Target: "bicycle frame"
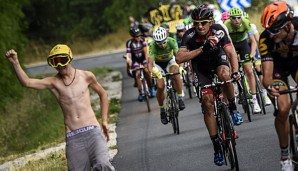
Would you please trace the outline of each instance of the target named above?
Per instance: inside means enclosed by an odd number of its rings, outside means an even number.
[[[239,71],[241,75],[241,80],[237,82],[239,93],[239,102],[240,100],[244,111],[247,115],[249,122],[251,122],[251,114],[252,112],[249,100],[250,98],[249,92],[249,88],[248,84],[247,79],[244,73],[243,68],[242,66],[245,61],[244,60],[240,60],[239,63]]]

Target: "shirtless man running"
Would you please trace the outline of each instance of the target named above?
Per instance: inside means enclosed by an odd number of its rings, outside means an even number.
[[[41,79],[29,78],[20,65],[16,51],[14,49],[7,51],[6,56],[13,66],[20,83],[25,87],[40,90],[48,89],[56,98],[63,112],[66,134],[66,154],[68,165],[68,170],[91,170],[111,171],[115,170],[109,160],[109,155],[106,141],[109,141],[108,116],[108,98],[106,93],[102,86],[98,82],[94,74],[88,71],[79,70],[71,66],[72,56],[71,50],[67,45],[61,44],[57,44],[50,52],[50,54],[47,60],[49,65],[57,70],[59,72],[54,76]],[[89,87],[93,89],[100,96],[100,101],[102,117],[102,131],[91,105]],[[105,135],[106,139],[104,138],[103,134]]]

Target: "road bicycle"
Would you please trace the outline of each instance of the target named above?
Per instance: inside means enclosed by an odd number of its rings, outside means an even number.
[[[219,137],[222,153],[223,151],[225,163],[227,165],[229,164],[231,170],[236,169],[234,170],[239,171],[239,167],[237,154],[236,149],[236,143],[237,133],[236,133],[228,107],[224,99],[222,92],[221,87],[226,84],[232,84],[232,80],[221,82],[215,77],[214,76],[213,82],[210,84],[203,86],[199,86],[199,98],[201,101],[202,91],[200,90],[207,89],[212,89],[215,98],[214,105],[215,115],[217,123],[217,130]]]
[[[291,88],[287,90],[283,90],[279,91],[280,96],[281,95],[284,94],[288,94],[290,95],[291,105],[291,110],[289,115],[290,133],[290,150],[292,157],[292,161],[294,165],[294,170],[297,171],[298,171],[298,100],[297,98],[296,99],[293,103],[292,93],[296,93],[296,98],[297,96],[298,89],[298,85],[295,86],[297,87],[291,87]],[[278,104],[277,106],[278,97],[275,96],[274,99],[274,115],[276,116],[278,112]]]
[[[177,93],[173,85],[174,77],[172,77],[181,73],[178,72],[176,73],[169,73],[163,74],[164,79],[165,77],[166,89],[166,111],[169,122],[171,123],[173,128],[174,134],[179,134],[180,132],[178,116],[179,115],[178,98]]]
[[[242,66],[245,61],[243,60],[241,60],[237,63],[239,63],[239,70],[241,77],[242,78],[238,81],[237,82],[239,94],[239,103],[241,104],[244,111],[247,115],[249,122],[251,122],[251,117],[252,109],[250,103],[251,96],[249,92],[249,87],[248,83],[247,78],[243,70],[243,68]]]
[[[148,84],[144,75],[144,71],[145,67],[142,65],[138,66],[140,67],[136,67],[132,69],[131,70],[131,71],[135,71],[135,72],[140,74],[140,78],[139,79],[141,80],[142,86],[141,84],[142,89],[142,91],[141,89],[143,96],[144,94],[144,99],[147,105],[147,109],[149,113],[151,111],[149,98],[151,97],[150,90]],[[141,72],[136,72],[139,71]],[[137,75],[136,76],[137,78]]]
[[[193,79],[192,74],[191,67],[189,62],[185,62],[183,67],[185,71],[182,72],[182,75],[183,83],[188,93],[190,99],[192,99],[193,95],[195,88],[194,90]]]

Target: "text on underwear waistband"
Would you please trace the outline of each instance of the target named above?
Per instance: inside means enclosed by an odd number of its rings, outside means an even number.
[[[79,134],[93,129],[97,128],[99,127],[95,125],[91,125],[89,126],[83,127],[72,131],[67,133],[66,132],[66,137],[69,138],[71,137]]]

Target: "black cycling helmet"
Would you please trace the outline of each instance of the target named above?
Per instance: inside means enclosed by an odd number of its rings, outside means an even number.
[[[149,32],[152,27],[152,25],[148,23],[141,23],[140,25],[139,23],[139,28],[142,33],[147,32]]]
[[[139,29],[139,28],[134,27],[132,28],[131,28],[129,32],[132,37],[135,37],[141,34],[140,30]]]
[[[191,14],[191,17],[195,23],[196,20],[212,20],[213,18],[213,11],[207,7],[207,6],[203,4],[204,5],[201,5],[197,7],[193,10]]]

